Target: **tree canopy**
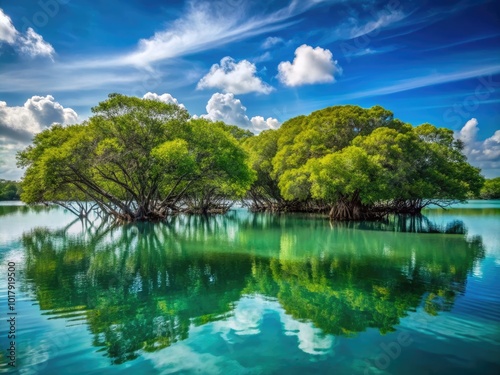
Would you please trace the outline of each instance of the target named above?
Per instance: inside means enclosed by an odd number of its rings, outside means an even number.
[[[451,130],[426,123],[415,127],[394,118],[393,113],[379,106],[366,109],[354,105],[334,106],[288,120],[278,130],[267,130],[257,136],[236,126],[202,119],[192,119],[185,109],[172,104],[111,93],[108,99],[92,109],[94,115],[85,123],[63,127],[57,124],[37,135],[32,146],[18,154],[18,165],[27,168],[22,185],[22,199],[27,203],[56,202],[84,217],[95,208],[122,221],[157,220],[179,211],[196,213],[225,212],[235,200],[246,198],[254,210],[328,212],[333,220],[353,220],[380,218],[390,212],[416,214],[431,203],[443,206],[478,195],[484,181],[479,169],[470,165],[462,151],[463,143],[455,139]]]
[[[115,94],[111,94],[108,99],[92,109],[94,116],[82,124],[64,127],[56,125],[35,136],[34,144],[18,155],[19,166],[27,167],[24,180],[22,199],[28,203],[45,202],[50,201],[67,205],[68,201],[92,201],[104,212],[122,221],[163,219],[171,212],[189,208],[196,211],[207,212],[214,207],[214,196],[219,204],[224,199],[237,199],[243,196],[254,179],[254,174],[247,162],[247,156],[231,133],[234,129],[223,124],[214,124],[204,119],[191,119],[187,111],[177,105]],[[80,215],[87,214],[80,207]]]
[[[15,181],[0,179],[0,201],[11,200],[19,200],[20,198],[21,190],[20,183]]]
[[[443,206],[478,193],[484,181],[479,169],[471,166],[462,152],[463,144],[454,138],[451,130],[426,124],[415,127],[393,118],[393,113],[378,106],[367,109],[349,105],[330,107],[307,116],[299,116],[284,123],[280,129],[266,132],[245,141],[244,145],[250,153],[258,177],[252,186],[250,195],[255,209],[268,209],[270,205],[263,205],[262,201],[270,201],[286,210],[329,210],[332,219],[349,220],[377,218],[389,212],[417,214],[424,207],[433,203]],[[265,156],[266,162],[258,163]]]
[[[500,177],[499,177],[491,179],[487,179],[484,184],[480,191],[480,197],[483,199],[500,199]]]

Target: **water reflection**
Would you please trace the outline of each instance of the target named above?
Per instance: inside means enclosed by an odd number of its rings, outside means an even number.
[[[22,241],[26,254],[26,289],[36,297],[42,310],[51,317],[86,322],[93,336],[93,345],[100,348],[116,365],[135,358],[142,352],[154,352],[187,338],[191,327],[218,321],[222,337],[230,341],[233,334],[250,335],[258,333],[262,312],[257,302],[279,304],[284,312],[279,317],[286,335],[297,336],[300,349],[309,354],[321,354],[335,344],[332,335],[350,337],[369,328],[376,328],[382,333],[394,331],[402,318],[422,305],[430,316],[451,309],[457,296],[465,291],[467,276],[485,255],[480,237],[466,239],[464,235],[397,233],[389,231],[362,230],[351,226],[331,226],[324,220],[291,215],[280,216],[233,211],[227,215],[211,217],[180,216],[160,224],[142,224],[114,227],[107,225],[89,224],[76,233],[70,226],[57,230],[39,228],[23,234]]]
[[[442,224],[438,224],[431,220],[427,216],[421,215],[390,215],[386,218],[379,221],[355,222],[340,222],[332,224],[333,225],[365,230],[394,231],[404,233],[433,233],[456,234],[467,234],[467,229],[462,220],[455,220]]]
[[[52,210],[57,208],[56,206],[36,205],[31,206],[23,205],[19,202],[14,202],[18,204],[12,204],[10,201],[8,205],[7,202],[0,202],[0,209],[0,217],[3,216],[15,214],[22,215],[37,214],[43,212],[48,212]]]

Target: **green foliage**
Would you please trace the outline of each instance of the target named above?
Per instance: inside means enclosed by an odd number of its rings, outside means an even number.
[[[254,202],[264,207],[270,204],[282,201],[280,190],[275,179],[271,177],[273,169],[272,161],[277,151],[277,143],[279,135],[277,131],[268,130],[260,133],[258,137],[250,137],[243,142],[243,146],[250,156],[250,162],[251,166],[256,173],[256,180],[249,191],[249,195],[253,198]]]
[[[415,127],[393,118],[393,113],[378,106],[367,109],[349,105],[330,107],[307,116],[299,116],[284,123],[280,129],[263,133],[246,141],[245,146],[250,152],[258,178],[252,187],[254,206],[275,185],[278,189],[276,196],[300,209],[334,207],[342,203],[344,212],[338,218],[344,219],[377,217],[385,212],[395,212],[418,213],[424,207],[432,203],[446,205],[453,201],[461,201],[478,193],[484,181],[479,169],[471,166],[462,152],[463,144],[455,140],[451,130],[425,124]],[[352,214],[364,210],[362,215]]]
[[[437,128],[429,124],[424,124],[415,128],[414,130],[419,138],[419,153],[414,161],[416,169],[416,175],[419,176],[414,178],[423,189],[414,193],[423,198],[464,200],[470,195],[477,195],[484,182],[484,178],[480,174],[479,168],[472,167],[467,161],[466,157],[462,152],[462,143],[454,140],[452,130],[444,128]]]
[[[380,189],[382,184],[377,180],[380,176],[380,165],[362,148],[355,146],[349,146],[340,151],[328,155],[320,159],[313,159],[306,165],[305,169],[310,171],[311,191],[313,197],[324,199],[330,202],[335,202],[345,196],[350,196],[356,194],[360,194],[362,203],[373,203],[381,197]]]
[[[235,125],[228,125],[220,121],[216,121],[218,122],[213,123],[213,126],[216,126],[229,133],[236,139],[241,142],[245,140],[254,136],[254,135],[251,131],[243,129]]]
[[[92,109],[95,115],[84,124],[65,127],[55,126],[35,136],[34,144],[18,155],[19,165],[27,168],[23,184],[22,200],[29,203],[44,202],[92,201],[97,203],[100,209],[124,221],[161,219],[174,212],[185,211],[201,213],[226,211],[234,200],[246,197],[252,200],[254,209],[330,211],[330,215],[338,219],[360,219],[377,218],[391,212],[418,214],[422,208],[432,203],[444,205],[478,195],[484,181],[479,169],[471,166],[462,152],[463,144],[455,139],[451,130],[425,124],[415,127],[393,118],[393,113],[379,106],[366,109],[351,105],[331,107],[286,121],[279,130],[267,130],[255,137],[251,132],[219,122],[211,122],[205,119],[191,119],[186,110],[175,105],[111,93],[108,99]]]
[[[487,179],[484,184],[480,191],[480,197],[483,199],[500,199],[500,177],[499,177],[491,179]]]
[[[358,106],[347,105],[330,107],[313,113],[308,116],[299,116],[284,123],[277,131],[279,135],[277,153],[273,160],[273,176],[278,179],[286,170],[300,167],[306,163],[309,159],[322,157],[329,153],[335,152],[347,147],[356,136],[369,134],[378,127],[400,127],[400,122],[393,119],[393,114],[379,106],[375,106],[369,109],[364,109]]]
[[[84,124],[65,127],[54,126],[37,135],[32,145],[18,155],[19,166],[27,168],[24,180],[22,199],[28,203],[84,200],[97,202],[101,210],[123,221],[161,219],[174,210],[182,209],[184,197],[209,190],[228,199],[236,199],[244,194],[254,179],[254,175],[248,164],[246,154],[231,133],[244,137],[246,132],[236,132],[233,128],[220,123],[215,124],[203,119],[191,120],[187,111],[175,105],[116,94],[111,94],[108,99],[92,109],[94,115]]]
[[[0,201],[7,200],[19,200],[20,198],[21,190],[20,183],[15,181],[0,179]]]

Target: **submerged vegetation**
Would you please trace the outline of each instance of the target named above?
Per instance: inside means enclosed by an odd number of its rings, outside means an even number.
[[[93,109],[94,116],[84,123],[65,127],[54,126],[36,136],[32,145],[18,155],[18,166],[27,168],[22,184],[23,192],[21,198],[28,203],[56,203],[85,218],[92,209],[123,222],[161,220],[177,212],[200,213],[225,212],[235,200],[243,200],[255,211],[294,211],[327,212],[333,220],[355,220],[378,219],[390,213],[417,214],[430,203],[442,206],[478,195],[484,181],[479,169],[471,166],[462,152],[463,144],[454,138],[451,130],[426,124],[415,127],[393,118],[393,113],[379,106],[368,109],[350,105],[331,107],[288,120],[277,130],[267,130],[256,136],[245,130],[219,122],[191,118],[185,109],[175,105],[111,93],[108,99]]]

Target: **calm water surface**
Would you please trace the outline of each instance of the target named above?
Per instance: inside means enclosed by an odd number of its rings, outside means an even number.
[[[252,214],[241,208],[220,217],[181,216],[160,224],[143,224],[118,227],[82,222],[60,208],[31,208],[6,202],[0,205],[0,345],[0,372],[26,374],[446,374],[500,374],[500,201],[477,201],[445,211],[429,209],[420,220],[394,218],[384,223],[331,224],[323,218],[297,215]],[[14,371],[7,366],[7,262],[16,262],[16,342],[17,366]]]

